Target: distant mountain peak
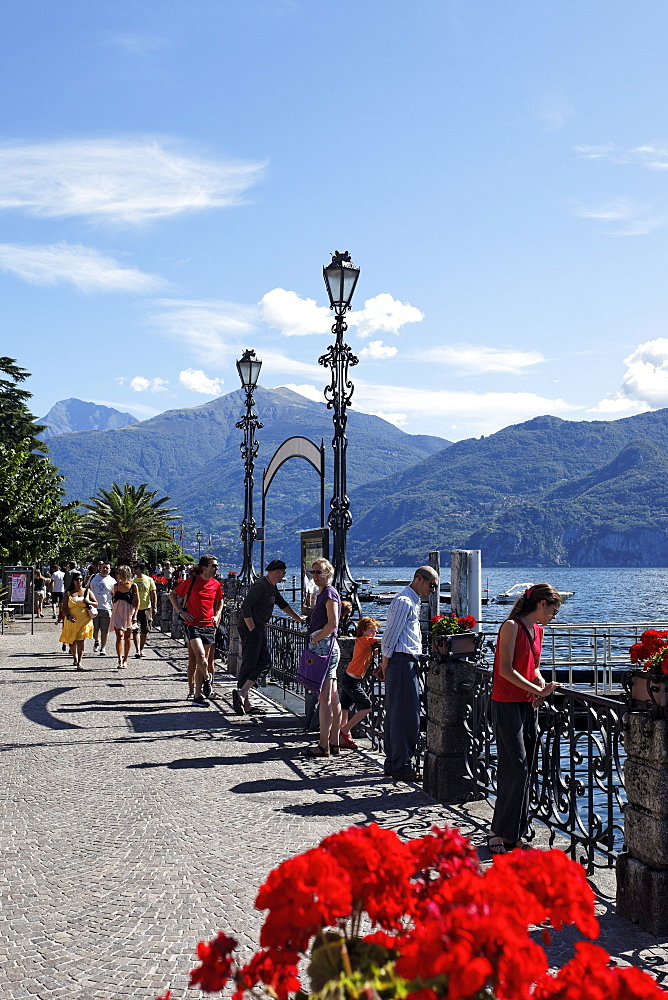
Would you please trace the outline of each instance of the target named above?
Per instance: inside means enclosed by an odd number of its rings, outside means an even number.
[[[110,430],[128,426],[137,423],[137,419],[130,414],[107,406],[81,400],[77,398],[69,398],[55,403],[46,415],[38,421],[47,426],[42,435],[44,440],[48,440],[59,434],[95,430]]]

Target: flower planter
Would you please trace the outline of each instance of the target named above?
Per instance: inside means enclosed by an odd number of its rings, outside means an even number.
[[[631,670],[627,690],[630,696],[632,707],[636,709],[644,709],[664,715],[665,709],[668,704],[668,677],[664,674],[657,674],[641,670]]]
[[[432,635],[432,651],[439,657],[466,658],[475,654],[477,644],[478,634],[471,631],[467,631],[445,635]]]

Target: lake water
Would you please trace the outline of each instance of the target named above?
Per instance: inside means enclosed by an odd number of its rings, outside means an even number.
[[[534,567],[518,568],[503,567],[486,569],[483,564],[482,577],[483,595],[492,598],[518,583],[548,582],[558,590],[574,591],[574,596],[563,605],[556,620],[560,623],[598,622],[603,623],[649,623],[668,622],[668,568],[578,568],[570,567],[538,568]],[[398,587],[378,587],[378,579],[394,579],[411,580],[415,567],[388,566],[387,567],[350,567],[354,579],[369,578],[373,591],[402,589]],[[508,616],[511,606],[492,603],[483,608],[482,623],[491,630]],[[384,620],[387,606],[366,602],[362,607],[367,614]],[[444,565],[441,571],[441,582],[449,582],[449,565]],[[295,568],[288,568],[286,583],[299,571]],[[448,612],[449,604],[442,604],[441,611]]]

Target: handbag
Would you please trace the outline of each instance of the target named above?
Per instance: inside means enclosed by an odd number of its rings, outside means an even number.
[[[97,612],[97,607],[90,605],[86,600],[86,608],[89,619],[93,619],[97,616],[98,610]],[[87,593],[89,592],[87,589]]]
[[[315,653],[309,649],[308,644],[300,655],[296,678],[297,682],[307,689],[319,694],[321,690],[328,671],[335,637],[332,633],[332,639],[328,653],[324,655]]]

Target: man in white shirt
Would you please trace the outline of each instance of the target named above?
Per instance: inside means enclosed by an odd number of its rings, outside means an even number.
[[[102,563],[98,573],[91,578],[89,586],[97,600],[97,614],[93,620],[94,634],[94,652],[99,651],[100,656],[106,656],[106,646],[113,603],[113,591],[116,581],[110,574],[110,567],[109,563]]]
[[[53,618],[57,619],[59,615],[60,605],[63,599],[64,589],[64,583],[65,573],[63,568],[55,565],[50,567],[51,582],[51,598]]]

